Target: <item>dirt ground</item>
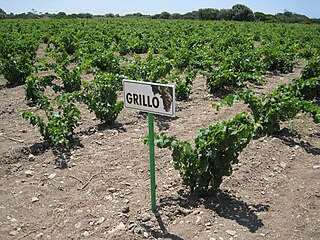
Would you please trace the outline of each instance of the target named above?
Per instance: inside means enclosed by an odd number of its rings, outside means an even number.
[[[233,175],[225,179],[219,191],[215,195],[199,198],[191,194],[187,188],[182,185],[178,172],[174,170],[169,150],[156,149],[157,212],[153,213],[150,209],[150,195],[148,147],[143,144],[143,139],[148,130],[146,114],[125,109],[120,113],[116,126],[108,127],[103,125],[82,106],[82,125],[77,129],[73,149],[63,157],[67,160],[67,168],[61,170],[61,158],[44,143],[37,129],[21,118],[20,112],[30,108],[25,102],[23,86],[8,88],[4,79],[0,77],[0,240],[37,239],[122,239],[159,239],[186,240],[190,239],[211,240],[243,239],[247,240],[268,239],[320,239],[320,126],[314,124],[308,116],[301,115],[292,121],[283,123],[283,128],[277,136],[253,140],[240,155],[240,163],[234,167]],[[228,119],[247,107],[239,103],[232,107],[225,107],[218,112],[210,106],[219,99],[208,93],[205,87],[205,79],[199,75],[195,81],[190,101],[177,103],[177,115],[175,119],[156,117],[156,132],[163,131],[178,138],[191,141],[195,136],[195,131],[223,119]],[[261,86],[252,86],[257,93],[262,94],[270,92],[280,83],[288,82],[299,75],[304,63],[299,63],[293,73],[285,75],[271,75],[265,78],[266,84]]]

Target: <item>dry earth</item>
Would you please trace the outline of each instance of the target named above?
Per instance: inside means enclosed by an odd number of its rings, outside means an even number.
[[[21,118],[21,111],[31,108],[25,103],[23,86],[7,87],[5,81],[1,75],[0,83],[0,240],[37,239],[171,239],[176,240],[187,239],[215,240],[240,239],[320,239],[320,126],[313,123],[309,117],[301,115],[296,119],[283,123],[283,128],[277,136],[253,140],[240,155],[240,163],[234,167],[234,174],[224,180],[220,190],[215,195],[199,198],[193,195],[182,185],[179,175],[174,169],[169,151],[156,149],[157,212],[153,213],[150,209],[148,147],[143,144],[143,139],[147,132],[147,123],[146,114],[124,109],[120,114],[116,124],[111,127],[101,125],[98,120],[81,105],[82,123],[77,130],[72,150],[60,157],[43,142],[37,129]],[[210,95],[205,88],[205,79],[199,75],[195,81],[190,101],[177,103],[177,117],[173,119],[156,117],[156,132],[163,131],[178,138],[191,141],[195,136],[195,131],[223,119],[228,119],[247,108],[241,104],[224,108],[218,112],[210,106],[219,97]],[[300,62],[292,73],[285,75],[271,75],[265,78],[266,84],[261,86],[252,86],[257,93],[264,94],[273,90],[278,84],[291,81],[294,77],[298,77],[304,64]],[[66,159],[66,165],[61,159]]]

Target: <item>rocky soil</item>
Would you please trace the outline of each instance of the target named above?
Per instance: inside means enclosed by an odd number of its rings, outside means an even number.
[[[29,239],[122,239],[175,239],[227,240],[288,239],[320,239],[320,126],[314,124],[308,116],[300,115],[295,119],[282,124],[282,130],[275,136],[253,140],[240,155],[240,163],[234,167],[234,174],[224,180],[220,190],[211,196],[199,197],[189,193],[189,189],[182,185],[179,175],[174,169],[169,151],[156,149],[157,212],[150,211],[150,195],[148,147],[143,144],[143,139],[147,132],[147,121],[146,114],[125,109],[120,114],[116,124],[112,126],[104,126],[81,105],[82,123],[77,130],[72,150],[62,156],[51,149],[42,139],[37,129],[21,118],[21,111],[32,108],[25,103],[23,86],[9,87],[1,75],[0,85],[0,239],[6,240]],[[175,135],[180,139],[192,141],[195,136],[195,131],[246,110],[246,106],[239,103],[232,107],[223,108],[218,112],[210,106],[220,98],[207,92],[204,77],[198,76],[195,81],[190,101],[177,103],[177,115],[175,119],[156,117],[155,124],[157,132],[163,131],[170,135]],[[260,86],[250,85],[256,93],[265,94],[273,90],[278,84],[291,81],[294,77],[298,77],[304,64],[300,62],[292,73],[285,75],[270,75],[265,78],[265,84]]]

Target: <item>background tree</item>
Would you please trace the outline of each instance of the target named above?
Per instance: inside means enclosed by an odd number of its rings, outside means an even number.
[[[253,11],[248,7],[242,4],[237,4],[232,7],[232,11],[233,17],[232,15],[232,20],[239,21],[255,21]]]
[[[181,17],[181,14],[177,13],[172,13],[174,14],[171,14],[169,19],[181,19],[182,15]]]
[[[309,18],[307,16],[290,12],[290,11],[287,10],[283,13],[279,13],[275,15],[276,18],[282,22],[289,23],[305,23],[309,21]]]
[[[123,17],[127,18],[140,18],[144,16],[142,13],[138,12],[137,13],[127,14]]]
[[[198,10],[199,14],[199,19],[202,20],[217,20],[218,18],[219,10],[210,8],[205,8],[207,9],[200,9]]]
[[[73,13],[67,16],[69,17],[67,18],[74,19],[78,18],[78,15],[74,13]]]
[[[5,19],[6,15],[6,12],[2,9],[0,7],[0,19]]]
[[[218,19],[219,20],[232,20],[233,12],[231,9],[221,9],[219,12],[218,17],[217,15]]]
[[[109,13],[105,14],[105,17],[108,18],[114,18],[115,16],[115,15],[111,13]]]
[[[192,11],[194,12],[189,12],[183,15],[182,18],[183,19],[188,19],[195,20],[199,19],[199,15],[198,11]]]
[[[93,15],[89,13],[79,13],[78,16],[80,18],[87,18],[88,19],[93,18]]]
[[[260,22],[261,20],[263,22],[267,20],[267,15],[261,12],[256,12],[254,13],[255,17],[255,20]]]
[[[56,17],[54,18],[61,19],[67,18],[66,17],[66,13],[64,12],[60,12],[54,16]]]
[[[168,12],[162,12],[159,16],[160,19],[169,19],[170,15],[170,13]]]

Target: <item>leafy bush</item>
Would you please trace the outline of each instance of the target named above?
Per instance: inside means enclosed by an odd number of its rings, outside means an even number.
[[[272,93],[259,98],[255,96],[252,90],[245,91],[239,91],[238,93],[229,95],[221,101],[220,105],[232,105],[236,100],[241,100],[248,104],[252,112],[255,121],[260,127],[256,134],[260,136],[267,135],[272,135],[280,130],[280,122],[283,121],[294,118],[300,111],[308,113],[312,116],[315,123],[320,123],[320,111],[317,105],[311,102],[316,96],[316,94],[320,89],[320,81],[317,79],[311,79],[308,81],[300,80],[288,85],[281,85]]]
[[[34,64],[36,56],[36,52],[39,43],[31,36],[22,36],[12,34],[12,36],[2,36],[4,37],[0,42],[1,45],[0,50],[0,71],[4,76],[10,85],[23,84],[28,76],[30,75],[34,68]]]
[[[10,85],[23,84],[26,78],[30,75],[33,70],[33,61],[30,57],[30,54],[26,53],[22,53],[18,55],[12,55],[8,56],[8,59],[4,60],[2,66],[2,72],[4,76],[4,78],[8,81]]]
[[[74,60],[73,58],[68,56],[67,53],[63,52],[63,53],[54,54],[54,53],[50,55],[56,62],[57,63],[47,63],[48,70],[53,70],[55,73],[59,78],[58,78],[62,83],[63,87],[60,89],[70,93],[71,93],[75,91],[79,91],[81,88],[81,76],[82,70],[81,66],[79,66],[69,67],[73,64]]]
[[[65,52],[70,55],[74,54],[77,49],[78,41],[76,34],[77,33],[70,29],[66,29],[62,32],[54,36],[50,39],[50,43],[52,43],[55,47],[57,52]]]
[[[117,101],[117,79],[114,75],[100,72],[95,75],[95,79],[89,83],[84,83],[84,88],[81,94],[81,98],[83,102],[87,105],[90,111],[94,112],[97,118],[104,122],[108,124],[113,124],[115,121],[118,115],[123,108],[123,101]]]
[[[97,67],[102,71],[106,71],[110,73],[119,73],[120,67],[119,59],[116,57],[112,51],[100,48],[99,48],[93,53],[95,54],[89,55],[89,56],[92,62],[92,66]]]
[[[292,56],[283,49],[274,47],[269,45],[269,47],[267,44],[263,50],[263,62],[265,63],[267,70],[272,71],[279,71],[282,73],[288,73],[292,71],[294,67],[294,64]]]
[[[56,77],[50,75],[41,77],[31,74],[26,80],[24,87],[26,98],[26,100],[30,101],[35,104],[39,106],[40,108],[44,109],[48,108],[50,104],[48,99],[45,95],[44,92],[46,87],[49,86],[54,86],[54,89],[56,89],[54,84],[52,82],[55,78]]]
[[[217,69],[216,69],[209,72],[201,72],[206,76],[207,80],[207,86],[208,86],[211,93],[214,93],[219,90],[229,87],[242,87],[244,84],[244,80],[247,78],[245,78],[243,73],[239,72],[235,72],[231,70]]]
[[[57,111],[50,106],[45,109],[45,114],[47,119],[45,120],[38,114],[33,113],[29,111],[25,111],[22,113],[22,117],[30,122],[34,126],[38,126],[41,134],[44,138],[52,146],[57,148],[61,148],[70,147],[70,141],[72,138],[74,131],[74,129],[78,126],[80,118],[80,112],[78,108],[71,102],[72,97],[67,95],[63,95],[58,97],[53,101],[58,105]]]
[[[223,99],[218,107],[225,105],[231,105],[237,100],[242,100],[250,106],[252,116],[245,113],[241,113],[229,120],[220,122],[207,128],[197,131],[194,147],[188,141],[180,141],[173,137],[169,137],[162,133],[155,137],[155,143],[160,148],[168,148],[172,150],[172,156],[175,169],[179,170],[184,183],[189,186],[192,191],[197,191],[201,192],[219,188],[224,176],[230,176],[232,173],[232,164],[238,163],[238,157],[240,153],[247,145],[254,136],[272,135],[280,130],[279,122],[295,117],[300,111],[309,113],[313,118],[315,123],[320,123],[320,111],[318,106],[305,99],[311,97],[306,95],[314,90],[319,90],[320,85],[318,79],[310,79],[308,83],[305,81],[296,81],[289,85],[281,85],[272,93],[258,99],[251,90],[245,92],[241,91],[235,94],[229,95]]]
[[[173,83],[175,86],[175,95],[178,101],[187,100],[188,100],[189,97],[191,93],[192,83],[196,76],[196,71],[190,71],[186,73],[185,72],[184,81],[182,78],[179,73],[173,74],[170,76],[165,80],[161,81],[161,82],[166,84],[168,81]]]
[[[189,186],[191,190],[201,192],[219,188],[224,176],[230,176],[232,173],[232,164],[238,163],[238,157],[240,152],[244,149],[251,139],[254,133],[254,121],[247,114],[241,113],[232,119],[220,122],[207,128],[197,131],[197,136],[194,140],[196,146],[192,147],[191,143],[184,141],[180,141],[173,137],[168,137],[163,134],[157,135],[155,141],[156,145],[160,148],[167,148],[172,149],[172,155],[175,169],[179,171],[184,183]]]
[[[301,78],[303,79],[307,79],[316,77],[320,77],[320,57],[318,56],[319,57],[315,57],[309,60],[307,64],[303,69],[301,73]]]
[[[147,57],[145,61],[141,61],[141,57],[137,55],[136,55],[134,60],[130,66],[127,66],[123,68],[123,74],[132,79],[153,82],[155,82],[161,79],[166,77],[171,71],[173,67],[172,66],[172,62],[168,59],[167,58],[160,55],[161,56],[155,56],[153,52],[149,50]]]

